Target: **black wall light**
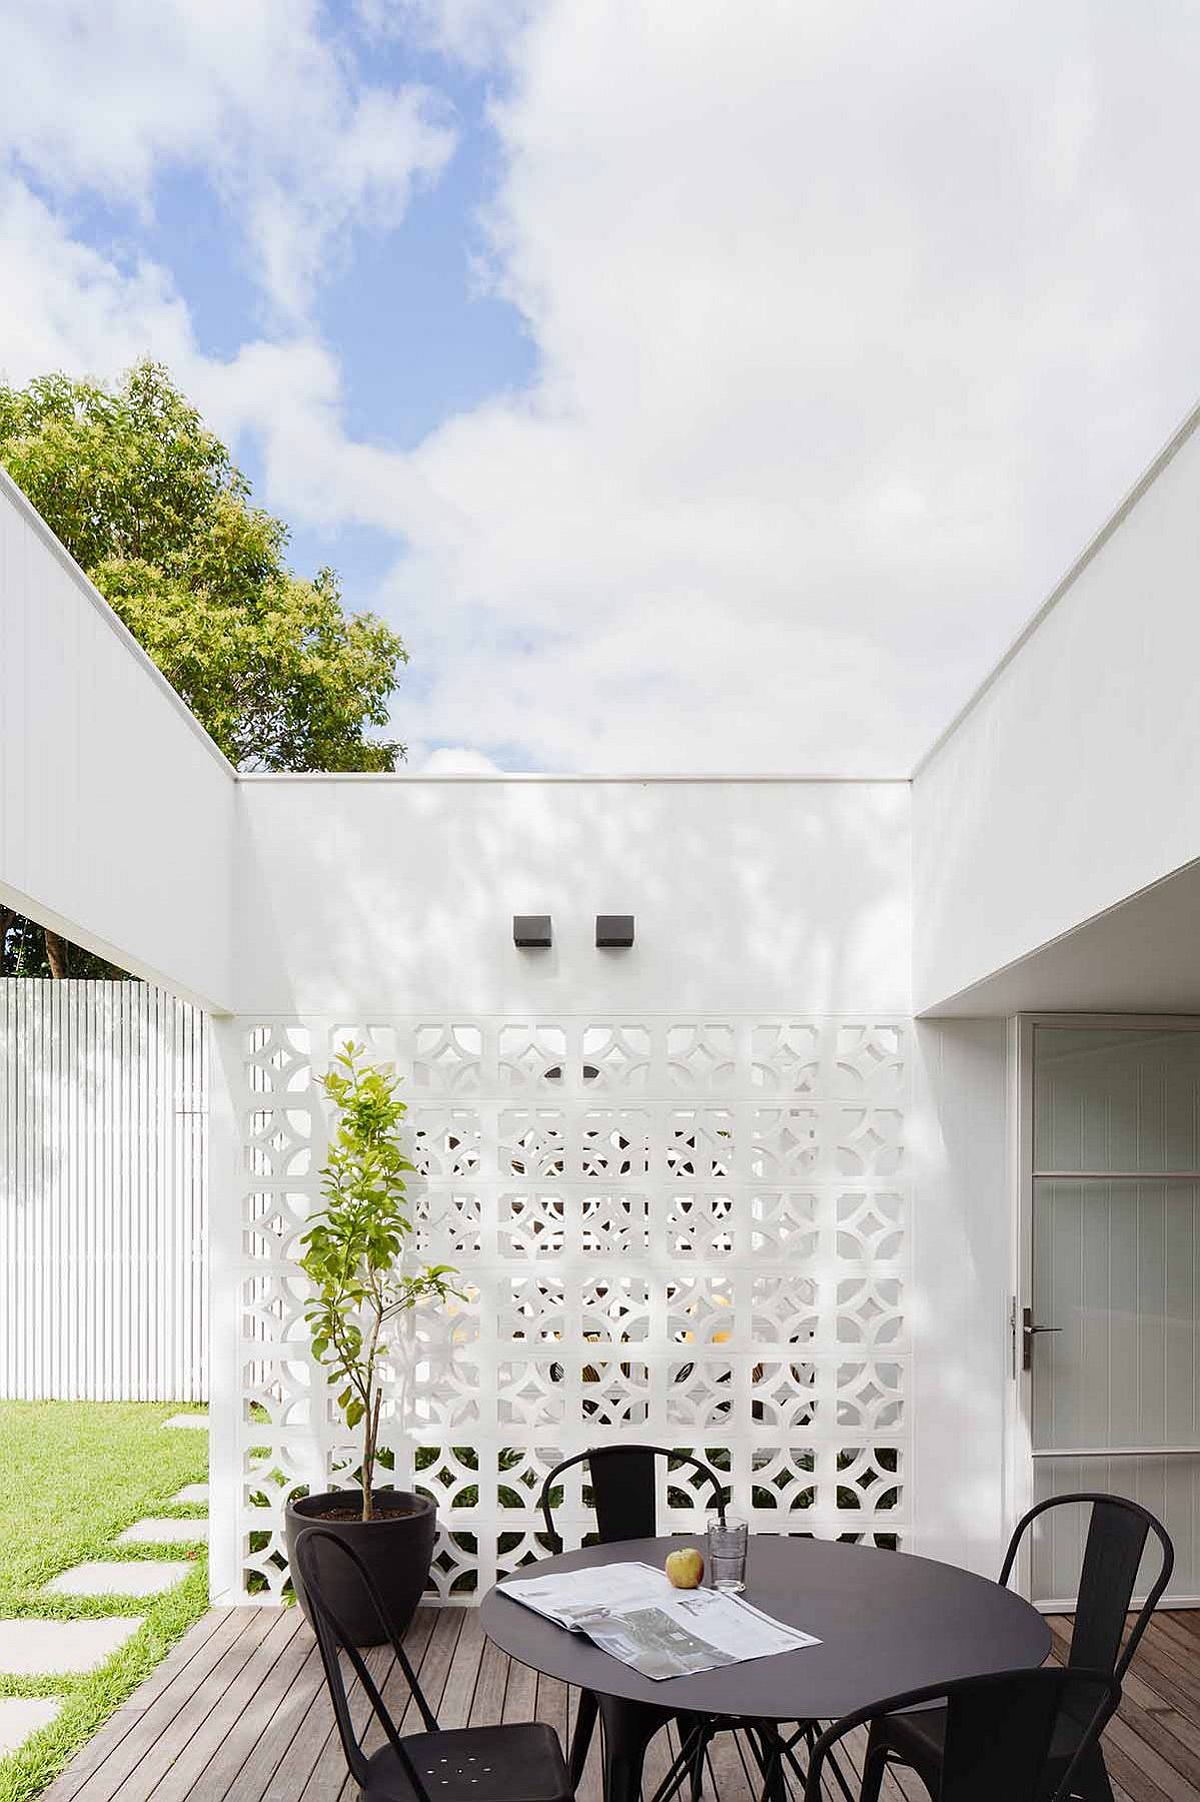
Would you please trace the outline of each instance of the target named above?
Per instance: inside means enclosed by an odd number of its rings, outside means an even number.
[[[522,948],[549,948],[552,944],[551,915],[514,915],[513,920],[513,938],[515,946]]]
[[[598,948],[628,948],[633,945],[635,921],[632,915],[601,914],[596,916],[596,928],[595,943]]]

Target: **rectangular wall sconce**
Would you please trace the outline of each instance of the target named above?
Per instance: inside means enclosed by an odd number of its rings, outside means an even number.
[[[635,921],[632,915],[601,914],[596,916],[596,930],[595,943],[598,948],[628,948],[633,945]]]
[[[513,938],[515,946],[522,948],[549,948],[552,944],[551,915],[515,915],[513,919]]]

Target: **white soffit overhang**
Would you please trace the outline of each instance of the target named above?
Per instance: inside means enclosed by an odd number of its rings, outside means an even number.
[[[923,1017],[940,1018],[1009,1016],[1024,1012],[1181,1014],[1200,1015],[1200,864],[1199,860],[948,999],[923,1010]]]

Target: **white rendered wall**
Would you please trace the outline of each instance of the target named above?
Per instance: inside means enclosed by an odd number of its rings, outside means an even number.
[[[905,783],[262,777],[241,780],[235,948],[238,1012],[268,1015],[457,1008],[473,1011],[612,1008],[909,1012],[909,794]],[[556,942],[549,952],[515,952],[510,921],[517,912],[552,913]],[[635,913],[638,943],[627,953],[594,949],[594,916],[600,912]]]
[[[160,978],[179,992],[219,1008],[230,1005],[229,922],[230,861],[236,785],[233,771],[10,480],[0,470],[0,898],[140,975]]]
[[[914,1103],[910,1136],[913,1187],[912,1310],[918,1547],[923,1554],[995,1576],[1011,1522],[1007,1515],[1004,1475],[1005,1399],[1012,1381],[1009,1308],[1012,1262],[1012,1214],[1008,1109],[1009,1101],[1008,1026],[1004,1020],[961,1020],[914,1023]]]
[[[1200,857],[1200,734],[1196,729],[1196,673],[1200,665],[1200,441],[1195,414],[1113,520],[1019,648],[914,778],[914,1001],[918,1012],[938,1007],[986,977]]]
[[[326,1124],[314,1082],[337,1044],[351,1034],[400,1068],[410,1100],[421,1234],[430,1251],[460,1268],[473,1299],[450,1321],[434,1320],[418,1416],[397,1463],[437,1496],[444,1530],[437,1582],[446,1600],[468,1601],[535,1547],[537,1481],[554,1457],[624,1433],[725,1457],[736,1500],[761,1530],[818,1531],[915,1544],[910,1311],[908,792],[905,784],[263,778],[244,782],[237,946],[238,1017],[215,1027],[226,1092],[222,1149],[214,1154],[214,1594],[278,1594],[281,1508],[290,1486],[347,1474],[353,1454],[319,1404],[289,1262],[318,1193]],[[521,953],[510,936],[514,911],[552,913],[555,949]],[[597,911],[633,912],[638,942],[628,953],[595,949]]]

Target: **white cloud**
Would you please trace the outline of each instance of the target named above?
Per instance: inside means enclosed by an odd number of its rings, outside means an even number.
[[[191,315],[168,270],[144,257],[122,265],[73,239],[65,221],[15,177],[0,175],[0,380],[19,385],[48,370],[65,369],[82,376],[112,379],[146,354],[163,362],[213,425],[230,441],[261,440],[270,475],[268,497],[304,524],[331,524],[392,518],[400,495],[407,510],[433,512],[440,503],[427,493],[419,472],[402,458],[347,440],[341,424],[341,386],[338,362],[327,346],[302,332],[281,339],[248,339],[228,361],[204,355],[197,345]]]
[[[766,0],[748,12],[717,0],[645,8],[599,0],[549,0],[514,44],[506,97],[495,110],[508,168],[492,217],[501,283],[526,314],[543,363],[535,392],[447,422],[411,460],[441,508],[428,520],[398,495],[394,517],[415,546],[392,589],[418,668],[437,679],[404,709],[414,735],[529,746],[539,762],[587,767],[905,770],[1039,601],[1200,391],[1199,127],[1200,19],[1179,0],[1149,16],[1117,3],[1068,8],[931,0],[914,8]]]
[[[4,56],[0,60],[0,147],[51,192],[65,197],[89,190],[151,212],[157,179],[171,168],[196,169],[218,187],[241,226],[248,260],[280,318],[293,321],[304,313],[323,268],[338,259],[352,228],[391,229],[405,210],[414,183],[437,177],[456,142],[445,103],[419,83],[386,90],[356,81],[344,56],[322,34],[322,8],[310,0],[93,0],[61,0],[60,4],[4,8]]]
[[[499,767],[492,759],[477,751],[464,746],[439,746],[421,757],[419,764],[420,772],[427,774],[484,774],[497,773]]]
[[[400,0],[377,24],[420,27],[463,56],[507,55],[494,115],[506,169],[491,219],[498,279],[523,310],[541,361],[535,386],[450,419],[409,456],[348,438],[337,350],[296,328],[247,342],[228,364],[197,355],[186,307],[166,272],[146,262],[119,265],[75,244],[61,218],[11,183],[1,214],[0,363],[14,376],[62,363],[111,373],[146,348],[165,356],[221,429],[261,441],[268,502],[301,524],[382,526],[407,543],[381,601],[401,624],[415,662],[396,723],[419,757],[432,745],[557,768],[906,770],[1200,391],[1200,197],[1191,178],[1200,139],[1192,98],[1200,71],[1200,20],[1178,0],[1147,16],[1116,3],[1055,10],[998,0],[908,8],[763,0],[752,15],[716,0],[646,8],[605,0],[547,0],[537,7]],[[136,195],[158,156],[199,126],[163,123],[146,98],[147,125],[114,124],[110,179]],[[88,126],[21,128],[43,177],[71,186],[109,103]],[[379,180],[373,129],[348,139],[334,187],[364,209]],[[338,235],[309,194],[321,244]]]
[[[168,272],[150,260],[134,260],[126,269],[72,238],[65,224],[16,177],[0,175],[0,379],[17,384],[55,368],[109,377],[150,350],[175,366],[192,348],[191,318]]]

